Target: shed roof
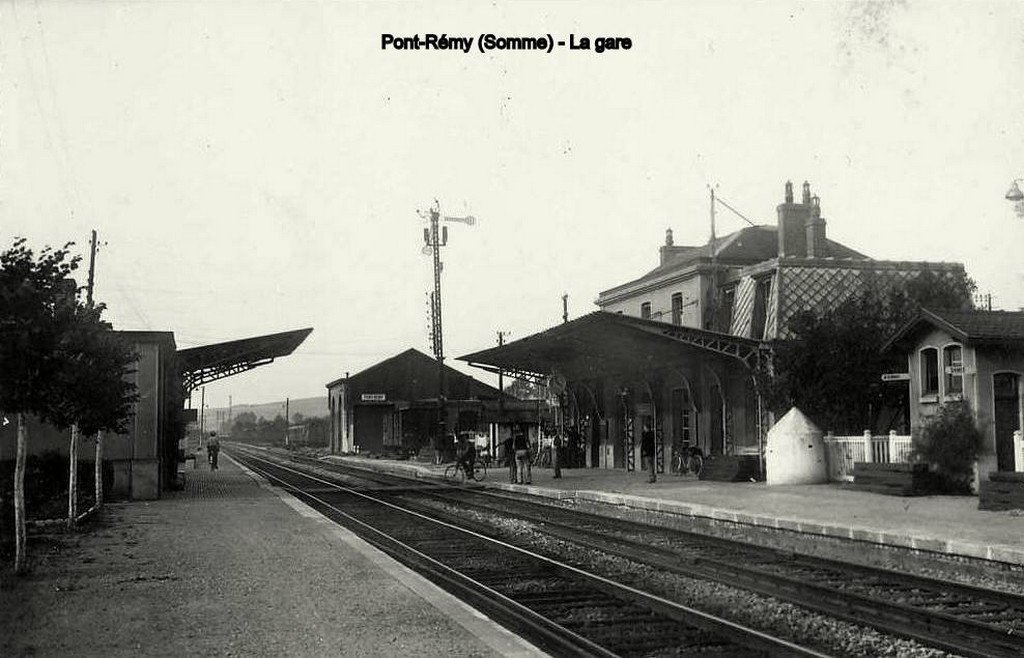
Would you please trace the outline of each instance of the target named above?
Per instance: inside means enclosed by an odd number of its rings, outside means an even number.
[[[925,328],[932,327],[943,329],[959,340],[966,343],[997,344],[1024,344],[1024,312],[945,309],[928,309],[922,308],[916,317],[901,328],[889,339],[883,349],[888,350],[904,345]]]
[[[351,376],[339,378],[328,383],[328,389],[346,381],[352,391],[387,393],[388,401],[399,400],[421,400],[436,399],[438,391],[438,368],[436,359],[414,348],[411,348],[379,362]],[[446,396],[451,399],[497,399],[501,394],[497,389],[448,366],[444,365]]]
[[[312,333],[312,328],[301,329],[201,346],[177,351],[178,366],[187,392],[201,385],[273,362],[275,358],[289,355]]]

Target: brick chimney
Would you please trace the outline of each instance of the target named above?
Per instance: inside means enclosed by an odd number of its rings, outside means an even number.
[[[667,264],[676,259],[676,257],[693,249],[693,247],[687,246],[678,246],[674,245],[673,231],[670,227],[666,231],[665,241],[664,245],[659,248],[659,261],[662,266]]]
[[[827,256],[826,225],[826,221],[821,217],[820,198],[816,195],[811,198],[811,206],[810,217],[805,221],[806,232],[807,258],[818,258]]]
[[[777,206],[778,220],[777,228],[778,238],[778,254],[779,258],[788,257],[804,257],[808,254],[807,233],[807,222],[811,215],[811,200],[809,183],[804,182],[802,203],[794,203],[793,197],[792,182],[786,181],[784,203]]]

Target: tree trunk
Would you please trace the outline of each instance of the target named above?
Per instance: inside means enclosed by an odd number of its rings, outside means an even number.
[[[73,529],[76,524],[78,509],[77,472],[79,433],[79,427],[77,423],[73,423],[71,429],[70,436],[71,434],[69,449],[69,480],[68,503],[68,512],[67,525],[69,529]]]
[[[17,416],[17,444],[14,489],[15,535],[15,573],[20,574],[24,572],[26,559],[25,550],[25,498],[24,481],[27,444],[27,432],[24,413],[19,412]]]
[[[100,431],[96,435],[95,466],[95,507],[97,510],[102,506],[103,498],[103,446],[104,432]]]

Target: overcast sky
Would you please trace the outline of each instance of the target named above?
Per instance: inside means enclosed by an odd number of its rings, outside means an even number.
[[[878,259],[961,261],[998,308],[1024,307],[1024,222],[1003,197],[1013,178],[1024,176],[1024,2],[762,3],[468,3],[432,4],[238,2],[5,2],[0,5],[0,229],[3,245],[22,235],[37,247],[74,240],[86,255],[90,228],[101,234],[95,292],[117,329],[174,331],[179,348],[310,326],[315,331],[292,357],[206,387],[210,406],[322,395],[326,382],[414,346],[429,353],[427,291],[433,286],[418,211],[438,199],[445,214],[478,216],[477,226],[452,225],[443,257],[445,352],[451,358],[493,345],[498,329],[520,338],[560,322],[563,292],[573,318],[593,310],[597,293],[652,269],[669,226],[677,244],[701,244],[708,238],[708,185],[757,223],[773,223],[785,180],[810,181],[828,223],[829,237]],[[633,41],[629,51],[478,52],[382,51],[381,33],[534,36],[626,36]],[[719,234],[742,228],[742,220],[721,212]]]

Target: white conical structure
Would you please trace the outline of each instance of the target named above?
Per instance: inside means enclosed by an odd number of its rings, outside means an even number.
[[[823,433],[798,409],[794,407],[777,422],[769,431],[766,438],[766,481],[768,485],[799,484],[814,484],[827,482],[828,478]]]

